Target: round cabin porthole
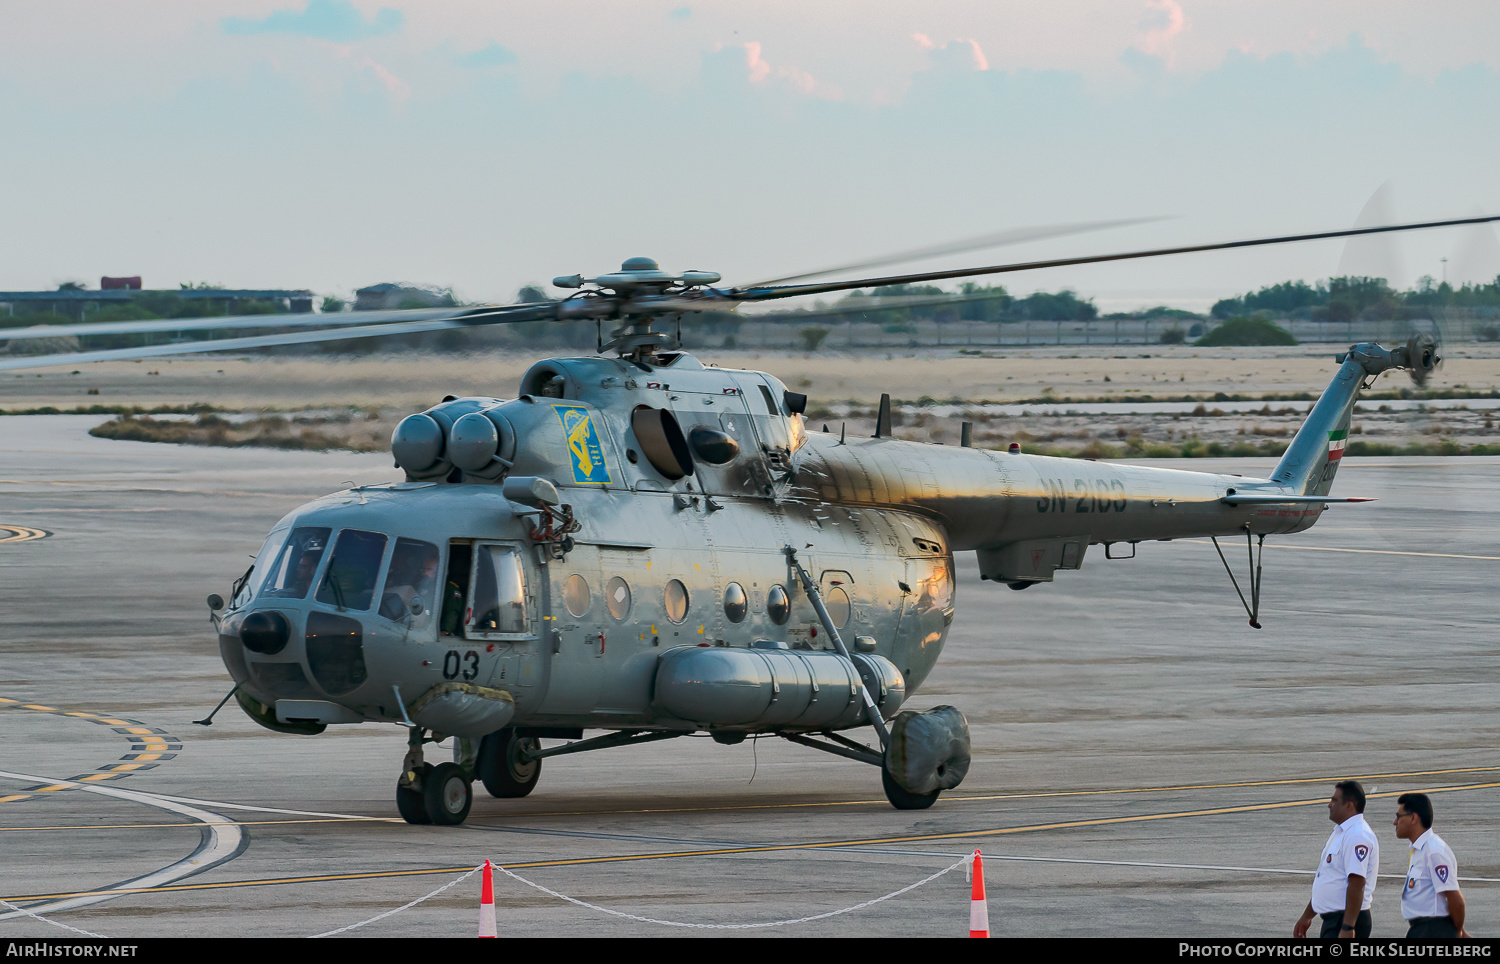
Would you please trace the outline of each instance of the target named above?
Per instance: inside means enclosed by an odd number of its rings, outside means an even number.
[[[630,613],[631,605],[631,592],[627,582],[622,577],[614,576],[608,582],[605,589],[606,601],[606,606],[611,616],[615,619],[621,621],[625,620]]]
[[[565,583],[563,591],[563,600],[568,612],[575,617],[582,617],[588,612],[591,600],[589,585],[582,575],[576,573],[569,576]]]
[[[731,623],[737,623],[742,622],[747,613],[748,605],[748,598],[742,586],[736,582],[730,582],[726,588],[724,594],[724,613]]]
[[[773,622],[779,626],[787,623],[790,613],[790,600],[785,590],[780,584],[772,587],[767,596],[767,612]]]
[[[689,594],[684,584],[679,580],[673,579],[666,585],[664,594],[667,618],[674,624],[682,623],[686,617],[689,605]]]
[[[824,595],[824,605],[835,628],[843,629],[847,624],[852,614],[852,606],[848,594],[841,587],[833,587]]]

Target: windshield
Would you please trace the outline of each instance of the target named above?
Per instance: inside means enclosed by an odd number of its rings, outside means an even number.
[[[261,582],[265,571],[270,566],[276,552],[281,547],[286,529],[274,530],[268,535],[256,556],[254,562],[242,583],[237,583],[238,589],[230,603],[230,609],[237,609],[246,605],[253,599],[257,585]]]
[[[327,545],[331,529],[326,527],[298,527],[292,531],[281,551],[267,568],[260,590],[263,596],[300,599],[306,596]]]
[[[332,559],[320,584],[316,598],[318,602],[333,605],[341,609],[362,611],[370,608],[387,539],[384,534],[349,529],[340,533]]]

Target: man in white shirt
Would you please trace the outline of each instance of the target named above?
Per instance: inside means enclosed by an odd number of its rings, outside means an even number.
[[[1336,784],[1328,805],[1329,819],[1337,825],[1323,848],[1312,889],[1312,899],[1294,926],[1293,937],[1305,938],[1316,915],[1322,918],[1320,938],[1368,938],[1372,924],[1370,909],[1378,875],[1379,851],[1376,835],[1363,816],[1366,799],[1365,791],[1357,781],[1345,780]]]
[[[1419,793],[1406,793],[1398,798],[1394,824],[1398,838],[1411,842],[1409,865],[1401,899],[1402,916],[1410,923],[1407,939],[1449,939],[1470,937],[1464,926],[1466,905],[1457,883],[1458,868],[1453,852],[1443,839],[1432,831],[1433,809],[1429,796]]]

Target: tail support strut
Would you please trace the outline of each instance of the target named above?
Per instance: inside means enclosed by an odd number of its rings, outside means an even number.
[[[1245,532],[1247,540],[1248,580],[1251,600],[1247,601],[1216,537],[1211,538],[1239,597],[1249,617],[1249,626],[1258,629],[1262,628],[1258,618],[1263,569],[1261,564],[1265,535],[1253,536],[1247,525]]]

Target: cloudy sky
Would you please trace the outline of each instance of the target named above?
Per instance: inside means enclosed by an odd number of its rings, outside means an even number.
[[[780,0],[724,2],[430,0],[0,1],[0,290],[141,273],[150,287],[197,280],[342,293],[385,279],[449,285],[469,300],[509,299],[518,286],[576,272],[598,273],[643,253],[670,267],[720,270],[731,284],[1024,226],[1145,216],[1169,220],[960,257],[973,264],[1345,227],[1375,215],[1411,220],[1500,212],[1500,9],[1493,0],[908,0]],[[1500,245],[1491,233],[1443,232],[1360,249],[1332,243],[1012,276],[1013,291],[1072,287],[1109,310],[1164,302],[1198,308],[1217,297],[1284,279],[1380,272],[1402,286],[1425,274],[1487,279],[1500,272]]]

